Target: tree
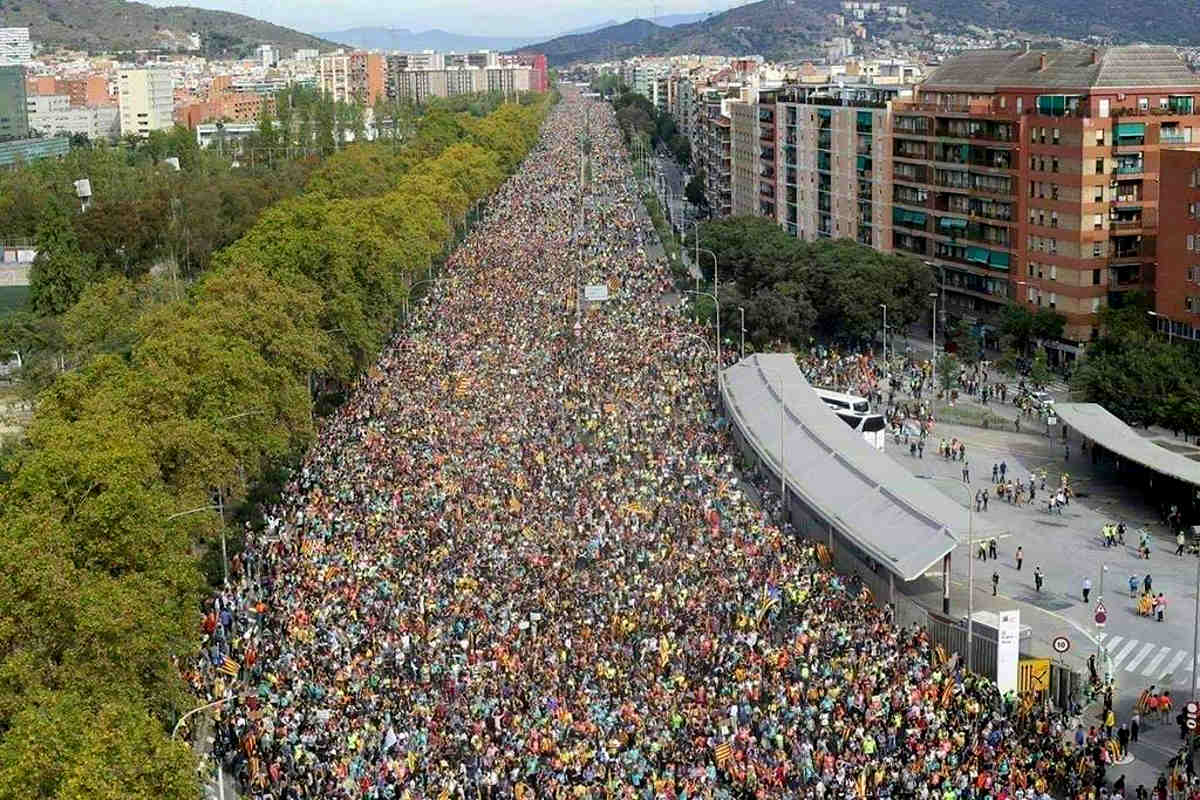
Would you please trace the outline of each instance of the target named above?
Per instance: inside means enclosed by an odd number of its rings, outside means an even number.
[[[944,353],[938,358],[937,369],[937,378],[940,389],[947,399],[957,383],[960,367],[959,361],[953,354]]]
[[[1046,354],[1044,350],[1039,350],[1035,355],[1030,365],[1029,374],[1029,380],[1032,385],[1038,388],[1044,388],[1049,382],[1052,376],[1048,367]]]
[[[264,97],[264,99],[260,106],[260,112],[258,120],[258,137],[260,146],[269,151],[277,146],[278,134],[273,117],[270,106]]]
[[[705,193],[705,175],[703,170],[698,170],[687,184],[684,193],[687,200],[694,205],[701,208],[708,208],[708,202]]]
[[[37,239],[38,253],[30,272],[30,299],[32,310],[41,315],[61,314],[76,302],[86,286],[96,276],[96,257],[81,250],[78,239],[65,217],[56,215],[46,220],[39,230]]]

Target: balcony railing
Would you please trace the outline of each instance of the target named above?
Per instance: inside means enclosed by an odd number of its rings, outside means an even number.
[[[1112,174],[1123,175],[1141,174],[1145,172],[1144,163],[1136,163],[1138,164],[1122,165],[1118,165],[1112,170]]]
[[[1159,139],[1160,143],[1173,145],[1189,143],[1188,137],[1181,133],[1173,133],[1161,132]]]
[[[1144,225],[1143,221],[1140,217],[1136,219],[1122,220],[1114,220],[1110,221],[1110,228],[1114,230],[1128,230],[1141,229]]]

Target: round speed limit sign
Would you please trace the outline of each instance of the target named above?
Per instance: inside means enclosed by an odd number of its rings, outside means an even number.
[[[1052,643],[1053,649],[1058,653],[1066,653],[1070,648],[1070,642],[1068,638],[1064,636],[1057,636]]]

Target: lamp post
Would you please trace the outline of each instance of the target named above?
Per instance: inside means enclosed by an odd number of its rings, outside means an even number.
[[[973,563],[974,559],[973,546],[973,516],[972,499],[969,487],[953,478],[932,476],[925,479],[932,481],[951,482],[957,487],[962,489],[967,500],[966,504],[968,519],[967,537],[968,589],[967,607],[968,611],[967,626],[967,670],[972,672],[973,664],[973,594],[974,590],[973,573]]]
[[[1173,344],[1173,326],[1170,318],[1166,315],[1148,309],[1147,314],[1156,319],[1156,329],[1162,326],[1157,322],[1160,320],[1165,320],[1168,334],[1168,341],[1169,345]]]
[[[934,397],[936,397],[937,387],[936,379],[937,359],[936,334],[937,312],[937,302],[938,296],[937,292],[930,292],[929,295],[933,302],[932,325],[932,348],[931,365],[932,363],[931,375],[934,384],[933,389]]]
[[[746,333],[744,318],[744,307],[738,307],[740,318],[740,332],[741,336],[740,343],[740,359],[745,359],[745,331]]]
[[[1195,597],[1193,629],[1193,665],[1200,654],[1200,557],[1197,557],[1196,593]],[[1195,702],[1197,695],[1197,669],[1192,670],[1190,701]]]
[[[883,312],[883,359],[886,371],[887,368],[887,321],[886,317],[887,309],[887,304],[879,304]]]
[[[226,536],[223,513],[223,501],[219,491],[218,493],[219,504],[212,504],[172,514],[166,517],[163,521],[170,521],[180,517],[207,511],[216,511],[220,517],[221,543],[223,575],[224,583],[228,585],[228,566]]]
[[[715,293],[693,290],[684,290],[685,294],[694,294],[706,296],[713,299],[716,311],[716,366],[719,385],[719,377],[722,364],[721,357],[720,318],[720,307],[719,300]]]

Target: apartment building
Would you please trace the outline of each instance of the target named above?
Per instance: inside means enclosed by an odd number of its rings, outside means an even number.
[[[17,65],[25,65],[32,61],[33,50],[28,27],[0,27],[0,66]]]
[[[320,56],[318,64],[317,84],[320,91],[331,95],[335,101],[371,106],[385,95],[385,61],[383,55],[363,52],[355,52],[347,54],[341,53]]]
[[[18,65],[0,65],[0,141],[23,139],[29,137],[29,129],[27,115],[27,101],[24,68]]]
[[[120,137],[120,120],[119,109],[112,105],[82,106],[71,106],[69,96],[63,95],[29,97],[28,116],[30,130],[44,136],[82,134],[93,140],[107,139],[114,140]]]
[[[139,70],[121,70],[118,76],[118,99],[121,135],[135,135],[146,139],[152,131],[170,129],[173,125],[174,92],[172,75],[168,71],[159,69],[143,69]]]
[[[890,183],[892,174],[891,103],[901,90],[894,86],[830,84],[811,86],[789,87],[773,97],[772,108],[759,110],[764,119],[769,113],[776,120],[778,160],[775,175],[777,201],[775,218],[792,234],[807,240],[819,238],[850,238],[884,252],[891,252],[893,216]]]
[[[1177,147],[1164,147],[1160,153],[1160,191],[1158,209],[1157,267],[1154,278],[1155,321],[1157,329],[1173,337],[1200,340],[1200,150],[1181,145]]]
[[[973,321],[986,321],[1011,300],[1035,308],[1050,308],[1066,316],[1065,342],[1048,344],[1065,361],[1097,334],[1098,313],[1105,305],[1119,305],[1130,290],[1153,290],[1155,283],[1161,148],[1200,139],[1200,118],[1195,108],[1200,82],[1170,47],[1134,46],[1093,49],[969,51],[946,62],[929,76],[913,100],[894,105],[892,203],[905,213],[893,232],[894,247],[925,259],[936,271],[948,311]]]
[[[703,172],[705,184],[705,196],[709,203],[710,211],[714,217],[729,217],[732,213],[732,144],[730,110],[731,104],[741,102],[736,89],[705,88],[699,100],[700,114],[692,144],[693,159],[698,169]]]

